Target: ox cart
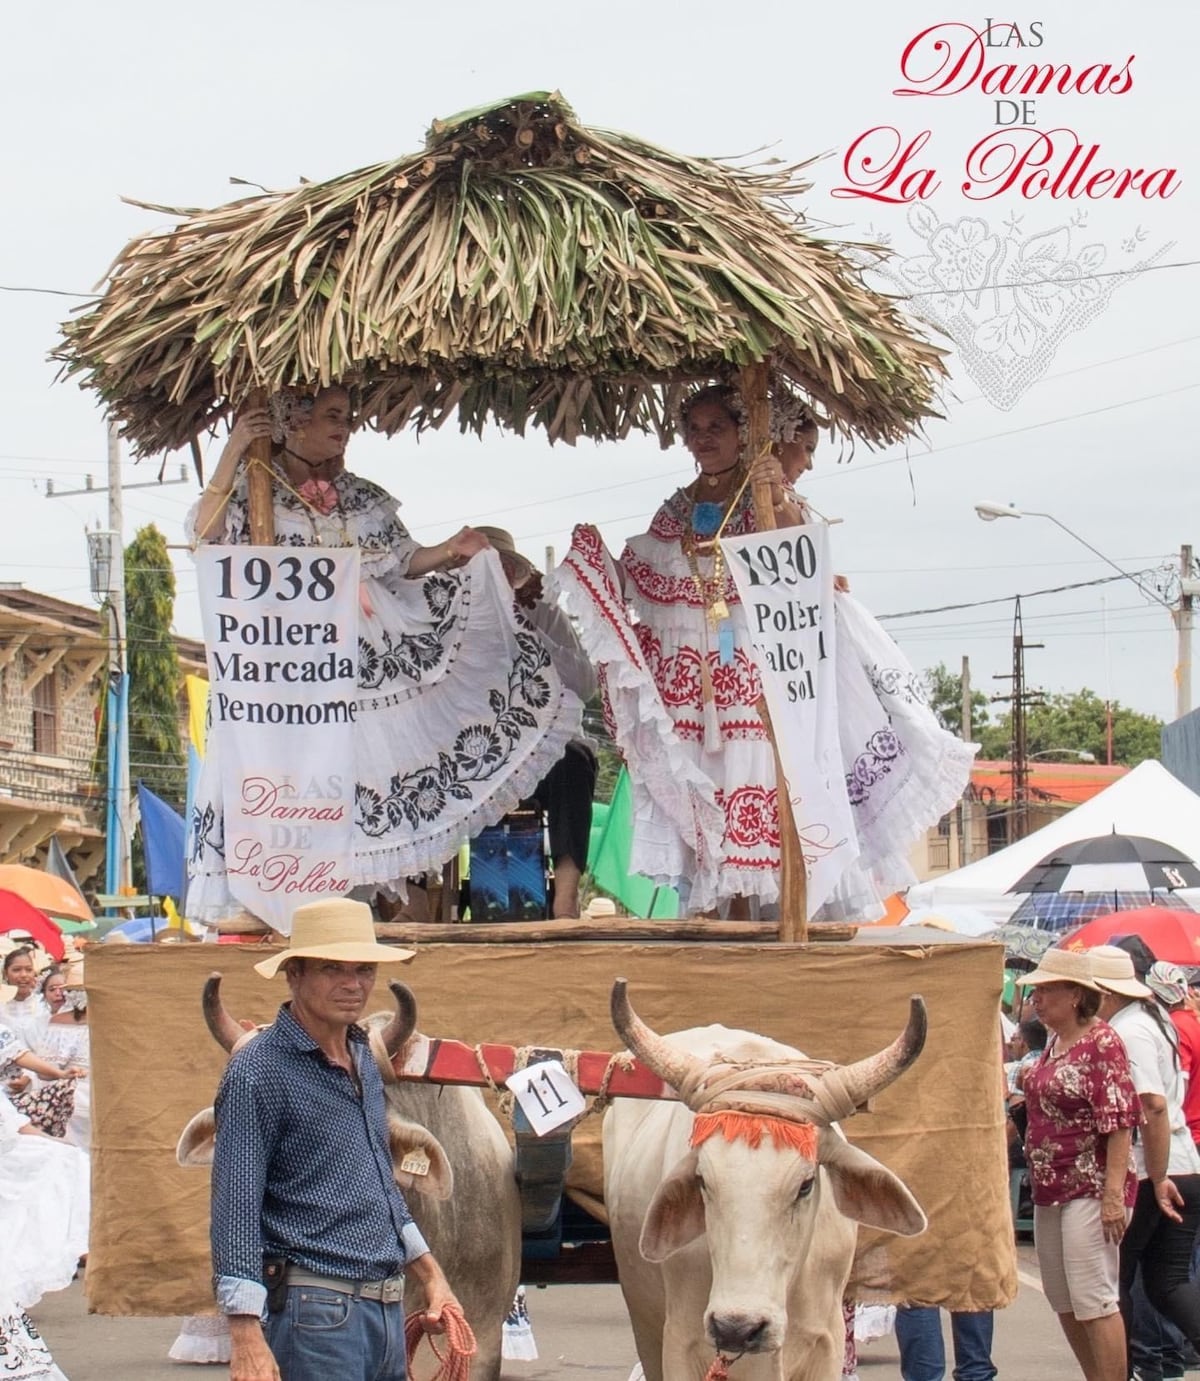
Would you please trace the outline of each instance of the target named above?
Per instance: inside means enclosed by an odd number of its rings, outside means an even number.
[[[926,931],[860,931],[853,941],[787,945],[769,941],[630,940],[614,927],[610,939],[523,941],[518,934],[495,940],[466,925],[471,943],[422,942],[405,978],[418,997],[422,1031],[485,1047],[612,1052],[618,1045],[608,1018],[608,994],[615,976],[627,976],[641,1012],[663,1032],[717,1021],[765,1033],[823,1058],[849,1062],[889,1044],[903,1025],[911,993],[922,993],[930,1015],[926,1048],[913,1070],[844,1127],[849,1138],[901,1176],[930,1217],[926,1234],[908,1239],[861,1232],[854,1289],[860,1299],[921,1301],[964,1311],[1002,1307],[1014,1297],[1016,1281],[1004,1142],[1000,1030],[996,1016],[1002,984],[1002,949]],[[199,996],[210,971],[219,966],[228,1008],[251,1020],[270,1021],[281,991],[252,972],[259,946],[100,947],[89,955],[87,976],[93,1023],[95,1208],[88,1282],[89,1308],[111,1314],[174,1314],[211,1308],[206,1178],[175,1163],[176,1142],[189,1117],[212,1100],[224,1058],[205,1030]],[[575,1128],[564,1178],[567,1207],[555,1214],[525,1255],[523,1278],[532,1284],[612,1279],[605,1239],[599,1117],[588,1116]],[[494,1073],[503,1074],[503,1051],[493,1049]],[[558,1171],[542,1166],[543,1186]]]
[[[846,250],[810,234],[786,199],[806,189],[795,169],[755,173],[666,154],[639,141],[584,128],[557,94],[537,93],[435,124],[421,154],[348,177],[185,217],[174,230],[137,239],[119,259],[104,297],[68,326],[61,358],[98,391],[139,453],[191,444],[233,408],[289,385],[345,384],[356,391],[363,421],[388,435],[457,418],[464,428],[541,426],[553,441],[621,440],[636,428],[672,440],[684,390],[719,377],[737,382],[746,406],[748,456],[767,450],[771,372],[815,402],[841,436],[879,445],[909,437],[932,412],[941,354],[910,329],[891,302],[869,291]],[[721,1021],[842,1063],[865,1057],[895,1039],[915,992],[926,998],[929,1040],[917,1068],[846,1125],[847,1135],[907,1182],[929,1215],[929,1232],[909,1239],[861,1232],[853,1288],[859,1299],[908,1300],[973,1311],[1006,1305],[1016,1288],[1004,1153],[999,1023],[1001,948],[884,931],[809,943],[804,863],[786,791],[780,792],[781,902],[778,926],[667,925],[381,927],[381,935],[419,949],[410,976],[425,1033],[465,1043],[491,1079],[502,1071],[487,1046],[520,1051],[613,1052],[607,994],[618,975],[628,979],[640,1010],[661,1032]],[[94,1230],[88,1277],[89,1304],[97,1312],[171,1314],[210,1307],[206,1181],[174,1162],[179,1131],[211,1099],[222,1065],[201,1019],[199,994],[211,969],[221,968],[229,1007],[248,1020],[270,1020],[278,995],[250,973],[254,946],[100,949],[87,962],[94,1027]],[[518,1164],[530,1194],[525,1279],[540,1282],[609,1278],[598,1116],[588,1116],[558,1143],[521,1141]],[[253,543],[272,542],[269,457],[251,452],[249,529]],[[755,480],[758,530],[775,526],[769,482]]]

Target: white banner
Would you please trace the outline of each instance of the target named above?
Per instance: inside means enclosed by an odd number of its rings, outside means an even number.
[[[826,524],[813,524],[721,540],[724,555],[738,590],[765,693],[806,866],[808,918],[829,898],[843,872],[856,860],[858,850],[839,742],[833,606],[833,576]]]
[[[229,889],[239,903],[278,930],[289,933],[291,911],[305,902],[350,891],[355,774],[354,723],[358,708],[359,551],[355,548],[294,548],[205,545],[195,555],[211,687],[209,745],[219,751],[224,819],[224,853]]]

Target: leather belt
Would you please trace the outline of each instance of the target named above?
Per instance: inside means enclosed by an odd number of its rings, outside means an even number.
[[[404,1293],[404,1274],[398,1274],[382,1280],[360,1281],[321,1275],[290,1264],[287,1273],[287,1286],[311,1286],[325,1289],[357,1298],[391,1304],[402,1302]]]

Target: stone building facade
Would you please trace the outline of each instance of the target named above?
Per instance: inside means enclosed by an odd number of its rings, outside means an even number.
[[[96,785],[99,709],[108,646],[101,612],[11,584],[0,583],[0,862],[39,862],[52,835],[57,835],[81,883],[103,871],[105,796]],[[176,641],[184,671],[204,675],[203,644],[182,637]],[[186,703],[180,698],[181,722],[186,730]]]

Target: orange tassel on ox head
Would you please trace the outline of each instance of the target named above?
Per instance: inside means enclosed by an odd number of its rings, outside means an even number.
[[[697,1148],[719,1132],[727,1142],[744,1141],[753,1150],[761,1145],[764,1135],[768,1135],[778,1149],[790,1149],[815,1162],[817,1158],[817,1128],[811,1124],[788,1121],[777,1118],[733,1111],[721,1111],[714,1113],[696,1115],[690,1139],[690,1147]]]

